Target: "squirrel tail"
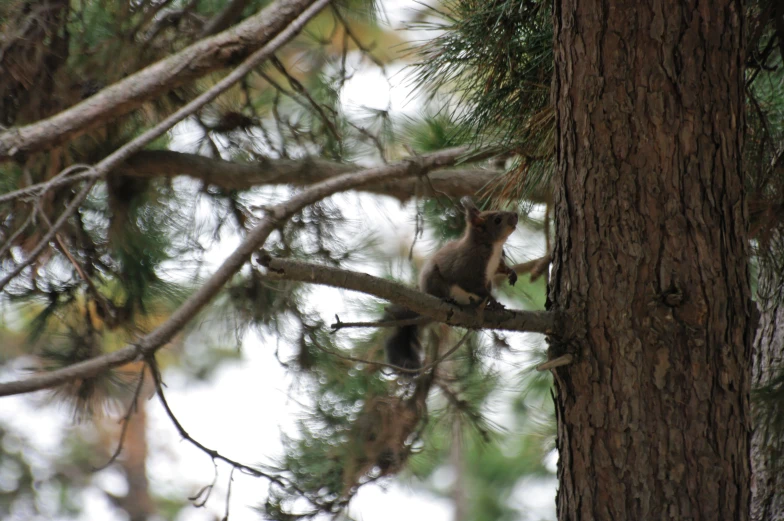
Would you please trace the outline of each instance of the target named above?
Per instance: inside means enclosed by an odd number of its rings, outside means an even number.
[[[402,368],[415,370],[421,368],[421,362],[420,358],[421,346],[419,342],[418,335],[419,326],[415,324],[397,327],[394,330],[391,336],[386,340],[385,349],[388,363]],[[417,313],[396,305],[391,305],[386,308],[386,312],[384,316],[384,320],[403,320],[415,318],[419,316]]]

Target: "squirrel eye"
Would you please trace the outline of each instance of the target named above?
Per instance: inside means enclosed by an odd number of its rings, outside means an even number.
[[[502,220],[500,216],[498,216],[495,218],[495,222],[496,224],[500,224]]]

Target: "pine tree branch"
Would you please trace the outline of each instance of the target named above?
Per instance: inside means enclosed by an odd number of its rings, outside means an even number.
[[[246,190],[256,186],[285,185],[304,187],[348,173],[362,170],[361,166],[334,162],[318,158],[288,159],[275,159],[246,163],[236,162],[194,154],[163,150],[144,150],[137,153],[112,172],[138,178],[170,178],[186,176],[226,190]],[[426,180],[408,179],[382,183],[361,187],[362,191],[379,195],[387,195],[404,202],[416,196],[446,195],[452,197],[473,196],[488,184],[502,175],[501,171],[477,168],[462,168],[445,170],[429,173]],[[22,197],[34,196],[42,190],[77,182],[95,176],[89,172],[37,184],[0,196],[0,204]],[[441,167],[451,167],[461,158],[455,157],[454,161],[444,163]]]
[[[96,177],[86,184],[68,205],[58,218],[49,228],[42,238],[30,252],[27,258],[15,266],[0,282],[0,292],[28,266],[33,263],[38,256],[46,249],[49,243],[55,236],[57,232],[78,209],[81,204],[87,197],[98,179]]]
[[[151,150],[140,152],[128,160],[118,171],[124,175],[147,178],[158,177],[172,177],[182,175],[201,180],[206,184],[217,186],[225,190],[244,190],[257,186],[285,184],[302,188],[347,173],[361,170],[360,166],[335,162],[317,158],[267,160],[250,163],[241,163],[180,152]],[[501,171],[476,168],[461,168],[428,173],[428,183],[418,179],[407,179],[361,187],[363,191],[380,195],[388,195],[404,202],[416,196],[431,196],[437,193],[452,197],[473,196],[488,184],[502,175]]]
[[[198,449],[208,455],[213,461],[218,460],[229,464],[234,469],[238,469],[247,474],[256,477],[263,477],[283,487],[291,486],[290,482],[281,480],[281,477],[266,473],[220,454],[217,450],[208,448],[189,434],[181,424],[172,410],[167,400],[163,391],[163,383],[160,371],[154,358],[150,357],[148,363],[155,387],[156,393],[168,417],[176,429],[180,436]]]
[[[138,377],[137,384],[132,399],[129,403],[124,416],[121,421],[122,426],[117,446],[115,450],[106,463],[92,469],[95,473],[108,467],[117,460],[123,449],[125,439],[132,416],[138,411],[139,398],[145,381],[146,364],[143,364]]]
[[[532,332],[549,334],[555,329],[556,317],[553,313],[544,311],[529,311],[484,309],[482,313],[475,309],[457,306],[398,283],[366,274],[354,272],[337,268],[298,261],[273,258],[262,256],[259,260],[268,270],[267,277],[272,280],[286,280],[318,284],[351,290],[373,295],[400,305],[410,310],[439,322],[472,329],[495,329]]]
[[[160,326],[137,342],[110,353],[54,371],[11,382],[0,383],[0,396],[28,393],[53,387],[75,379],[91,377],[111,368],[120,366],[132,361],[148,357],[172,339],[200,310],[216,296],[226,282],[239,271],[252,254],[262,248],[268,236],[288,219],[307,206],[336,193],[378,183],[414,176],[421,176],[436,168],[453,163],[470,151],[466,147],[460,147],[441,151],[408,159],[397,163],[367,169],[361,172],[345,174],[319,183],[297,194],[287,201],[270,208],[267,214],[247,235],[244,241],[229,256],[210,278],[195,292]]]
[[[57,178],[68,179],[88,179],[89,181],[71,202],[23,262],[19,263],[9,274],[0,281],[0,290],[32,263],[54,237],[56,233],[87,197],[95,183],[102,177],[183,119],[193,114],[241,79],[256,66],[268,58],[282,46],[299,33],[307,22],[321,10],[330,0],[316,0],[314,4],[305,10],[302,15],[292,22],[266,45],[254,53],[240,65],[209,89],[150,129],[109,155],[84,174],[80,174],[65,178],[65,174],[71,167],[58,174]],[[43,187],[44,192],[52,187],[52,182],[46,182]],[[22,192],[17,190],[14,194]]]
[[[174,55],[145,68],[110,86],[78,104],[48,119],[21,127],[14,127],[0,133],[0,161],[9,159],[20,152],[32,152],[61,143],[101,124],[130,112],[146,101],[172,89],[212,72],[240,62],[258,49],[270,43],[312,5],[318,3],[323,7],[327,3],[316,0],[279,0],[230,30],[197,42]]]
[[[368,328],[391,327],[400,327],[410,325],[420,325],[432,322],[430,318],[424,316],[420,317],[397,320],[385,320],[369,322],[342,322],[337,314],[336,316],[335,314],[336,322],[330,325],[330,327],[333,333],[345,328]]]

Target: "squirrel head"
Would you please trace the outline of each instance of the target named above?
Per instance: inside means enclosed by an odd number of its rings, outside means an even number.
[[[470,197],[462,197],[461,202],[465,210],[465,215],[467,226],[467,233],[477,239],[491,243],[502,242],[506,240],[516,228],[518,221],[518,216],[516,212],[498,211],[488,211],[480,212]]]

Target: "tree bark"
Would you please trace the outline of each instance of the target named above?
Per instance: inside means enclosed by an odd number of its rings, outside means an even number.
[[[169,178],[184,175],[227,190],[245,190],[253,187],[269,185],[286,185],[305,187],[347,173],[363,170],[363,166],[336,162],[315,157],[298,159],[269,159],[253,162],[238,162],[206,157],[201,155],[164,150],[145,150],[137,153],[115,171],[121,175],[143,178]],[[362,191],[396,198],[402,202],[417,196],[431,197],[435,195],[446,195],[451,197],[474,196],[490,184],[499,180],[503,172],[475,167],[445,170],[429,173],[426,179],[404,179],[362,187]],[[455,157],[452,165],[462,158]]]
[[[753,335],[747,250],[747,220],[742,187],[743,72],[742,5],[738,0],[709,0],[704,2],[555,0],[553,13],[555,58],[554,95],[557,128],[555,206],[556,241],[548,307],[564,312],[570,327],[556,346],[574,353],[575,363],[555,370],[559,488],[557,507],[559,520],[649,519],[748,520],[750,501],[750,468],[749,461],[751,345]]]
[[[752,387],[757,388],[769,385],[784,368],[784,304],[784,288],[782,288],[781,266],[775,266],[766,258],[760,264],[758,288],[758,304],[760,311],[760,320],[754,343],[754,353],[752,379]],[[763,415],[757,411],[751,445],[752,486],[752,500],[751,517],[753,521],[784,521],[784,473],[782,473],[782,457],[784,457],[784,441]],[[781,235],[776,233],[776,242],[781,243]],[[762,404],[754,404],[756,409]]]

